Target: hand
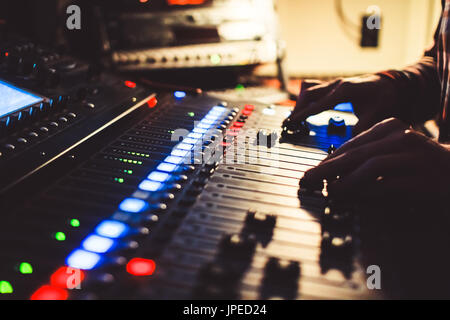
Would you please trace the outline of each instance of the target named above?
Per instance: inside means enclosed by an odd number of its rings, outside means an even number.
[[[378,197],[407,195],[412,200],[419,195],[421,199],[439,197],[439,199],[450,195],[450,146],[440,144],[413,130],[398,119],[387,119],[349,141],[315,168],[305,173],[304,180],[308,183],[316,183],[325,179],[329,180],[328,189],[331,196],[342,197],[355,197],[359,196]]]
[[[354,129],[354,133],[358,133],[369,128],[380,121],[398,114],[395,108],[401,104],[397,104],[397,94],[393,86],[391,81],[378,75],[368,75],[359,77],[340,79],[330,82],[324,82],[312,80],[306,80],[302,82],[301,90],[296,107],[290,117],[291,123],[300,123],[310,116],[333,108],[340,103],[351,102],[353,105],[355,113],[360,121]]]

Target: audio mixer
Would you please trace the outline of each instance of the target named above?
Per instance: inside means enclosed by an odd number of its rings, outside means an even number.
[[[240,101],[224,101],[205,94],[190,95],[183,92],[157,92],[131,81],[118,78],[77,60],[18,39],[1,43],[0,92],[4,98],[0,104],[2,130],[0,162],[1,208],[0,299],[66,300],[65,299],[351,299],[377,298],[367,288],[365,274],[359,259],[357,219],[351,210],[327,199],[326,191],[312,191],[298,186],[305,170],[315,166],[350,137],[351,122],[347,113],[332,112],[329,119],[316,119],[293,131],[280,126],[290,111],[285,107]]]

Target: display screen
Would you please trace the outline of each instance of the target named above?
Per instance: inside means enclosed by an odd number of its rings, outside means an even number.
[[[11,84],[4,82],[0,79],[0,117],[16,112],[26,107],[43,101],[44,100],[40,97],[13,86]]]

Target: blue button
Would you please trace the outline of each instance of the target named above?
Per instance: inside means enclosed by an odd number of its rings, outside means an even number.
[[[163,182],[167,181],[170,177],[171,176],[167,173],[155,171],[156,172],[152,172],[148,177],[148,179],[154,181],[159,182]]]
[[[174,164],[170,163],[161,163],[157,168],[157,170],[164,172],[168,172],[170,173],[178,170],[178,166]]]
[[[123,223],[118,221],[108,220],[100,223],[97,227],[95,231],[97,234],[104,237],[113,238],[113,239],[122,237],[126,234],[128,230],[128,226]]]
[[[139,213],[144,211],[148,208],[148,204],[144,201],[139,199],[131,198],[126,198],[119,206],[120,210],[127,212],[134,213]]]
[[[101,258],[98,254],[79,249],[78,249],[71,253],[70,255],[67,259],[66,261],[67,265],[73,268],[77,269],[86,270],[91,270],[97,265]]]
[[[82,245],[84,249],[91,252],[100,253],[105,253],[109,251],[112,247],[114,245],[114,241],[112,239],[103,237],[96,235],[91,235],[84,240]]]
[[[145,180],[139,185],[139,189],[150,192],[155,192],[159,190],[163,187],[163,184],[159,182],[147,180]]]

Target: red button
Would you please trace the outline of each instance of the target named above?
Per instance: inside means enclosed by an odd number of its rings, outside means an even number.
[[[250,116],[252,113],[252,111],[248,110],[244,110],[243,109],[242,114],[246,116]]]
[[[55,287],[49,285],[45,285],[41,287],[31,296],[31,300],[67,300],[68,296],[68,294],[67,290],[61,288]]]
[[[236,122],[232,125],[237,128],[242,128],[244,125],[244,123],[242,122]]]
[[[138,276],[148,276],[152,275],[155,270],[156,266],[154,261],[152,260],[145,259],[139,258],[135,258],[131,260],[127,264],[126,268],[127,272],[133,275]]]
[[[158,101],[156,97],[152,97],[147,103],[147,104],[149,108],[154,108],[158,103]]]
[[[131,81],[126,81],[124,82],[125,86],[126,86],[130,88],[136,88],[137,85],[135,85],[137,84]]]
[[[255,108],[255,106],[253,105],[245,105],[244,109],[249,111],[253,111]]]
[[[78,269],[74,269],[69,267],[61,267],[55,272],[51,275],[50,281],[51,285],[55,287],[73,289],[78,287],[85,278],[84,272]]]

